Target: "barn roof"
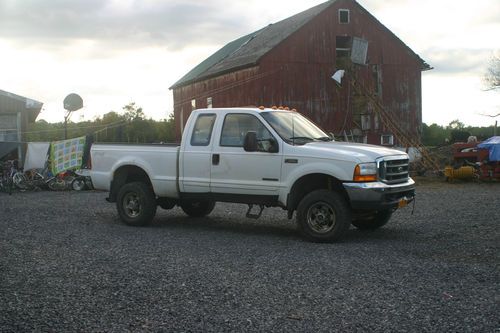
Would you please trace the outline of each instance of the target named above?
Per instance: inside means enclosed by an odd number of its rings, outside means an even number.
[[[172,89],[205,79],[223,74],[240,69],[256,65],[263,56],[330,6],[334,4],[337,0],[330,0],[283,20],[235,40],[226,45],[194,68],[169,88]],[[381,25],[388,31],[415,55],[422,61],[422,69],[430,69],[430,67],[396,36],[388,29]],[[382,24],[359,4],[360,7],[380,24]]]
[[[271,24],[264,28],[242,37],[231,42],[215,53],[197,66],[173,85],[170,89],[185,85],[201,79],[215,76],[227,72],[257,64],[259,59],[313,18],[337,0],[330,0],[279,22]]]

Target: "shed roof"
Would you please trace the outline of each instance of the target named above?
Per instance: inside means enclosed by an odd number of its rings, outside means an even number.
[[[169,88],[172,89],[186,85],[198,81],[240,69],[256,65],[262,57],[307,23],[336,2],[338,0],[330,0],[295,15],[235,40],[226,45],[194,68]],[[352,1],[367,13],[380,24],[399,41],[414,55],[421,61],[423,70],[430,69],[430,66],[416,54],[394,34],[365,9],[354,0]]]
[[[37,117],[41,110],[43,103],[32,99],[11,93],[0,89],[0,112],[10,111],[28,113],[28,120],[31,122],[35,122]],[[15,109],[10,109],[12,108],[11,103],[6,102],[2,102],[2,97],[4,101],[15,101],[17,106]],[[9,104],[9,110],[5,110],[5,105]]]

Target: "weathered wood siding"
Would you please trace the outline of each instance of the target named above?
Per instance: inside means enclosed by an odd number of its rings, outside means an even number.
[[[337,2],[289,37],[261,59],[258,65],[226,74],[174,89],[174,109],[178,136],[180,136],[181,119],[185,122],[192,109],[191,100],[196,99],[196,108],[207,108],[207,98],[212,97],[213,107],[250,106],[278,106],[282,105],[297,109],[327,130],[337,134],[358,128],[367,139],[369,143],[380,144],[380,135],[392,133],[379,121],[378,129],[372,108],[363,96],[356,96],[346,84],[339,88],[330,77],[338,69],[336,65],[336,36],[361,37],[369,42],[368,55],[368,66],[355,66],[358,77],[366,87],[373,90],[377,84],[374,75],[374,71],[378,72],[381,85],[380,95],[385,106],[393,118],[397,120],[402,128],[415,137],[419,136],[421,125],[421,60],[392,33],[355,2],[347,0],[342,0]],[[338,24],[338,9],[350,9],[350,24]],[[369,122],[369,130],[363,130],[361,123],[361,114],[365,114],[364,120]]]

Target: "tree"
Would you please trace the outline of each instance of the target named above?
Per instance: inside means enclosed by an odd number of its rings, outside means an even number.
[[[468,137],[472,135],[469,131],[465,130],[465,124],[460,121],[457,119],[452,121],[451,121],[447,127],[447,129],[451,130],[450,132],[451,142],[467,142]]]
[[[163,120],[157,123],[157,132],[159,136],[160,141],[170,143],[175,142],[175,125],[174,116],[172,112],[167,119],[163,119]]]
[[[135,102],[131,102],[122,108],[125,112],[124,113],[125,118],[129,121],[140,120],[144,120],[145,116],[142,107],[135,106]]]
[[[451,121],[448,126],[447,128],[449,129],[456,130],[461,130],[465,128],[465,124],[458,120],[459,119],[454,119],[456,120]]]
[[[496,90],[500,89],[500,55],[496,54],[494,54],[490,60],[488,66],[487,70],[483,78],[483,81],[486,87],[486,90]]]

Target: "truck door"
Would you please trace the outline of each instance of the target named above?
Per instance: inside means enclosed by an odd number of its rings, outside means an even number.
[[[213,129],[216,118],[216,114],[199,114],[196,120],[192,131],[191,138],[185,138],[189,140],[185,145],[185,150],[182,154],[180,160],[180,167],[182,171],[183,178],[181,183],[181,191],[188,193],[210,193],[210,172]]]
[[[276,139],[268,128],[255,115],[244,113],[227,113],[225,117],[221,128],[219,141],[213,144],[211,167],[211,182],[210,189],[212,193],[269,196],[276,196],[280,186],[282,154]],[[258,152],[246,152],[243,148],[245,134],[250,131],[256,132],[259,145]],[[274,145],[275,149],[269,149]]]

